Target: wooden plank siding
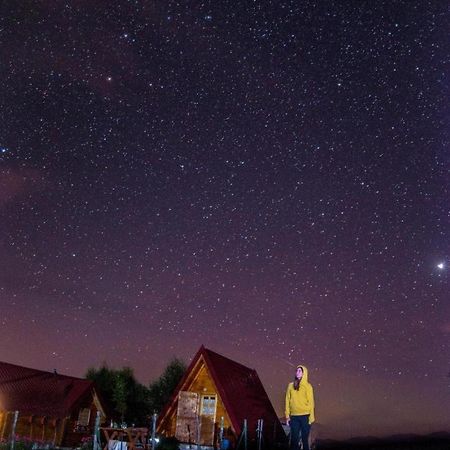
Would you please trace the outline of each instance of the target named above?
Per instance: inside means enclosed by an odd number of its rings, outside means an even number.
[[[95,399],[91,397],[86,397],[79,407],[71,411],[71,415],[64,418],[54,418],[46,416],[41,416],[19,413],[15,434],[21,438],[26,438],[32,441],[51,443],[58,446],[70,447],[79,445],[83,437],[91,436],[94,427],[97,410]],[[0,411],[0,438],[3,440],[10,440],[15,412],[13,411]],[[81,408],[86,408],[90,409],[89,423],[85,429],[81,430],[77,430],[78,415]]]
[[[19,415],[16,427],[16,436],[25,437],[31,440],[36,441],[50,442],[60,446],[64,433],[66,419],[55,419],[31,415]],[[14,418],[14,412],[9,412],[5,411],[0,413],[0,438],[3,440],[8,440],[11,438],[11,434]]]
[[[105,418],[106,413],[101,401],[97,395],[94,383],[88,380],[30,368],[16,365],[0,361],[0,428],[1,438],[10,440],[15,411],[19,413],[15,434],[21,438],[25,438],[35,442],[41,441],[54,443],[59,446],[79,446],[83,437],[91,435],[97,411]]]
[[[224,436],[234,445],[244,429],[244,422],[248,423],[247,434],[249,442],[256,442],[257,436],[256,431],[258,420],[264,420],[264,442],[268,445],[285,443],[286,437],[276,413],[264,388],[255,370],[250,368],[201,346],[192,361],[169,401],[163,409],[158,419],[157,432],[169,437],[176,437],[182,442],[191,443],[210,446],[217,445],[221,420],[223,416]],[[196,399],[195,408],[191,406],[191,412],[187,411],[189,402],[183,399]],[[200,431],[194,443],[192,429],[200,427]],[[177,413],[180,409],[180,420],[177,434]],[[180,393],[182,399],[180,404]]]
[[[198,400],[200,403],[203,395],[216,396],[216,406],[214,422],[205,418],[199,418],[200,426],[200,445],[214,445],[218,439],[218,433],[222,416],[224,419],[224,430],[228,430],[228,436],[232,430],[231,422],[216,386],[203,358],[201,356],[196,367],[192,370],[190,375],[180,390],[192,392],[198,394]],[[158,428],[160,432],[167,436],[176,436],[177,411],[176,407],[160,424]],[[208,430],[212,430],[212,442],[209,438]],[[200,413],[201,404],[197,404],[197,409]],[[195,443],[197,443],[197,437],[195,437]]]

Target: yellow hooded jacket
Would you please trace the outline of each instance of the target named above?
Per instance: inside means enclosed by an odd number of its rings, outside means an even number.
[[[305,366],[301,365],[303,371],[303,375],[300,382],[299,389],[295,391],[293,382],[289,383],[286,393],[285,408],[285,414],[286,418],[297,415],[309,415],[309,424],[311,424],[315,421],[314,408],[314,398],[312,385],[308,381],[308,371]]]

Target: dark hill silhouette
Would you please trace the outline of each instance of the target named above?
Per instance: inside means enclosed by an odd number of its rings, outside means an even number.
[[[402,434],[393,435],[386,437],[356,437],[344,441],[326,440],[317,440],[316,450],[342,450],[346,449],[353,450],[440,450],[450,450],[450,432],[436,432],[428,435]]]

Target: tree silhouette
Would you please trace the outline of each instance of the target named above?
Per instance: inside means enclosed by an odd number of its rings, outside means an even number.
[[[153,412],[160,413],[164,406],[169,400],[178,384],[186,371],[186,365],[181,359],[173,358],[166,367],[163,373],[157,380],[150,384],[149,389],[150,404]]]
[[[149,399],[149,391],[147,387],[137,382],[132,369],[128,367],[124,367],[121,369],[111,369],[105,364],[98,369],[92,368],[87,370],[86,378],[95,382],[101,396],[105,400],[114,420],[124,422],[129,425],[144,426],[148,426],[151,409]]]

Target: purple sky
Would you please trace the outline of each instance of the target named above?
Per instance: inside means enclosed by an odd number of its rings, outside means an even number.
[[[450,19],[447,1],[297,1],[221,2],[127,1],[9,1],[0,6],[0,302],[0,360],[80,376],[92,365],[131,366],[142,383],[156,378],[173,355],[189,361],[201,344],[257,370],[278,412],[282,415],[284,391],[298,362],[308,365],[317,400],[317,420],[328,437],[448,430],[449,355],[450,319],[449,288],[449,136],[448,77]]]

